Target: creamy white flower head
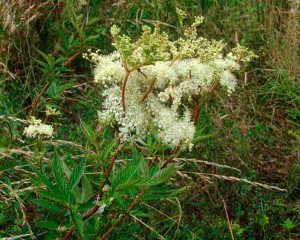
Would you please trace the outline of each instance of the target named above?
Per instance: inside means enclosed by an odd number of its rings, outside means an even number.
[[[117,84],[123,80],[125,75],[124,69],[120,61],[120,57],[118,53],[117,52],[113,52],[112,54],[106,56],[100,55],[98,55],[97,63],[96,63],[94,71],[94,78],[95,82],[100,83],[101,83],[106,86],[107,85]]]
[[[236,81],[236,77],[230,72],[226,70],[227,71],[223,71],[220,75],[220,85],[226,87],[229,95],[234,91],[237,83]]]
[[[190,72],[191,70],[190,76],[191,80],[194,84],[198,85],[198,87],[204,90],[208,90],[211,85],[213,81],[213,75],[214,71],[213,70],[208,64],[200,63],[199,60],[195,59],[192,59],[190,63]]]
[[[125,114],[124,112],[124,116],[122,119],[121,118],[119,124],[122,126],[119,128],[120,132],[119,135],[123,142],[124,141],[134,142],[138,139],[144,139],[146,136],[148,132],[148,128],[150,117],[141,105],[133,105],[128,107]]]
[[[177,75],[173,67],[169,67],[170,63],[169,61],[164,62],[162,61],[158,61],[153,65],[149,65],[142,68],[142,70],[145,74],[147,76],[152,76],[150,77],[156,80],[154,87],[158,89],[162,89],[166,87],[170,82],[175,82],[177,78]]]
[[[153,116],[152,120],[154,125],[159,129],[162,130],[169,128],[176,120],[178,116],[177,112],[170,108],[159,102],[158,99],[152,95],[149,97],[149,101],[147,103],[149,111],[153,114],[150,114]]]
[[[103,106],[103,110],[100,112],[98,112],[98,117],[101,122],[108,123],[114,121],[114,120],[118,122],[122,118],[123,112],[122,106],[121,103],[121,90],[117,85],[113,85],[112,87],[105,90],[102,95],[103,95],[104,99]]]
[[[31,117],[29,121],[27,121],[31,124],[27,127],[26,126],[23,133],[27,136],[25,137],[33,138],[39,135],[45,135],[49,137],[52,137],[53,133],[53,126],[51,125],[43,124],[41,120],[34,118],[36,117]]]
[[[190,75],[190,61],[188,60],[178,60],[173,64],[174,68],[175,71],[178,77],[174,83],[177,82],[177,79],[187,79]]]
[[[179,120],[175,122],[170,127],[163,131],[160,131],[158,137],[162,140],[165,145],[169,145],[172,148],[176,148],[180,143],[181,149],[183,149],[187,148],[191,149],[192,145],[192,141],[194,137],[195,131],[195,127],[192,122],[189,121]]]
[[[231,58],[225,58],[219,57],[219,58],[214,60],[214,63],[216,67],[223,70],[227,70],[231,71],[234,70],[238,70],[240,69],[240,65],[235,61]]]
[[[197,36],[197,28],[204,18],[198,16],[190,27],[185,28],[184,37],[174,41],[170,40],[168,34],[164,33],[157,24],[154,29],[144,25],[141,37],[134,41],[128,36],[121,34],[121,29],[115,25],[110,29],[114,41],[113,45],[118,51],[106,56],[89,51],[83,56],[95,64],[94,74],[95,82],[102,84],[102,95],[103,99],[102,110],[98,112],[99,120],[106,124],[114,126],[118,132],[122,142],[129,142],[142,141],[149,135],[155,135],[165,144],[174,149],[179,146],[191,149],[195,128],[192,118],[191,113],[195,114],[195,108],[197,101],[210,94],[218,86],[226,87],[229,94],[235,89],[236,79],[232,73],[240,68],[238,62],[242,61],[247,62],[254,54],[241,46],[237,46],[225,58],[223,54],[225,44],[221,41],[209,40]],[[181,20],[181,25],[184,17],[183,11],[177,11]]]

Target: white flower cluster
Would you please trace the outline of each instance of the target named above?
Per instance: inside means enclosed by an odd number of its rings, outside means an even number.
[[[26,126],[23,133],[27,136],[25,137],[33,138],[39,135],[45,135],[49,137],[52,137],[53,133],[53,126],[51,125],[43,124],[41,120],[34,118],[36,117],[31,117],[29,121],[27,121],[31,124],[27,127]]]
[[[103,108],[98,114],[100,121],[106,123],[117,124],[121,140],[131,142],[145,138],[149,133],[157,131],[157,135],[162,142],[174,149],[181,143],[181,148],[191,148],[195,131],[195,127],[192,121],[192,109],[190,109],[192,98],[194,96],[201,96],[209,91],[214,81],[218,81],[220,85],[226,87],[229,94],[235,89],[236,83],[236,79],[231,72],[235,70],[239,69],[239,65],[231,59],[220,57],[211,62],[203,63],[196,59],[190,59],[178,60],[173,63],[170,61],[157,61],[150,65],[143,66],[139,70],[132,72],[128,80],[125,94],[127,107],[126,112],[123,111],[122,104],[122,91],[121,87],[125,74],[124,68],[120,62],[120,57],[115,53],[105,56],[94,57],[95,68],[94,72],[95,76],[95,81],[103,85],[104,89],[102,96],[104,97]],[[155,82],[151,91],[144,102],[142,104],[141,100],[153,81]]]
[[[233,72],[240,69],[238,62],[241,58],[245,62],[254,56],[254,53],[241,46],[237,46],[225,58],[222,54],[225,45],[220,41],[208,40],[197,36],[197,28],[203,21],[203,17],[196,17],[194,23],[184,31],[184,37],[174,41],[170,41],[167,34],[161,31],[157,25],[152,32],[151,27],[143,27],[143,32],[140,38],[134,42],[128,36],[120,34],[121,29],[116,26],[111,27],[111,32],[117,52],[105,56],[100,54],[90,52],[83,57],[94,63],[94,76],[95,82],[100,83],[103,88],[102,94],[103,98],[102,111],[98,112],[99,120],[104,123],[111,124],[118,129],[120,139],[124,142],[133,142],[145,139],[147,135],[156,135],[162,143],[176,149],[179,145],[181,149],[192,148],[196,122],[198,117],[199,100],[204,99],[206,94],[221,86],[225,87],[230,95],[234,91],[237,83]],[[182,24],[185,14],[177,9]]]
[[[119,84],[124,78],[125,74],[124,69],[121,63],[120,62],[120,56],[118,52],[114,52],[109,55],[105,56],[106,55],[98,55],[100,54],[90,52],[89,56],[86,53],[82,56],[86,59],[90,59],[89,60],[96,64],[94,72],[94,78],[95,82],[98,82],[103,84],[104,85],[107,83],[113,84],[111,83]]]

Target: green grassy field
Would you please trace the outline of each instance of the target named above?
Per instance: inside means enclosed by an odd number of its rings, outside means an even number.
[[[168,180],[154,190],[143,198],[113,232],[109,235],[108,239],[300,239],[300,223],[299,181],[300,167],[300,16],[299,1],[270,0],[266,1],[258,0],[172,0],[168,1],[154,0],[81,0],[56,0],[42,1],[2,0],[0,6],[0,165],[0,239],[63,239],[71,227],[75,225],[75,231],[68,239],[95,239],[103,234],[102,228],[113,226],[130,203],[126,198],[134,200],[137,192],[125,192],[118,203],[120,207],[111,206],[104,217],[94,217],[85,221],[81,219],[93,203],[109,161],[115,152],[113,128],[105,128],[98,123],[97,112],[102,107],[101,87],[93,81],[93,65],[81,57],[88,49],[99,50],[105,55],[114,51],[110,29],[114,23],[135,41],[141,34],[143,25],[152,26],[157,23],[173,40],[183,35],[176,13],[176,6],[187,12],[187,24],[191,24],[195,16],[202,15],[206,19],[198,29],[199,35],[209,39],[224,40],[227,51],[239,43],[249,48],[258,56],[242,71],[237,74],[239,82],[236,91],[229,96],[223,90],[217,91],[202,109],[196,126],[201,139],[190,152],[183,152],[177,155],[175,160],[181,158],[182,167],[179,174],[170,176],[166,173]],[[53,139],[26,139],[23,132],[30,115],[54,126],[55,134]],[[55,188],[72,184],[74,204],[65,204],[63,195],[58,194]],[[117,166],[123,166],[122,161],[131,158],[134,152],[130,147],[117,157]],[[46,110],[49,106],[60,111],[59,115],[46,116]],[[167,149],[165,153],[168,157],[172,153]],[[67,183],[60,180],[67,178]]]

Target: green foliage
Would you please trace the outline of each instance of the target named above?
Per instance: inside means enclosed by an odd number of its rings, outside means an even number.
[[[0,71],[0,195],[0,238],[30,238],[30,233],[39,239],[62,239],[73,224],[77,228],[72,237],[83,239],[94,239],[103,234],[105,225],[112,226],[143,189],[147,189],[138,203],[108,239],[231,239],[222,200],[225,200],[235,239],[299,239],[300,216],[299,195],[299,115],[300,111],[299,86],[299,10],[292,7],[293,1],[272,0],[268,1],[230,0],[202,1],[194,0],[164,1],[85,1],[64,0],[60,1],[3,1],[0,7]],[[162,149],[154,135],[135,147],[129,146],[121,149],[110,175],[106,182],[107,188],[99,202],[96,197],[110,160],[117,149],[113,126],[105,127],[96,124],[97,115],[96,111],[102,103],[98,87],[91,83],[91,66],[80,57],[88,49],[101,49],[103,55],[112,52],[110,30],[113,24],[119,25],[120,31],[134,40],[144,31],[144,39],[138,44],[149,45],[148,52],[158,43],[164,50],[166,39],[158,29],[155,33],[162,42],[151,42],[146,33],[155,25],[169,34],[171,41],[186,34],[180,30],[182,23],[191,24],[199,13],[206,19],[196,31],[208,39],[224,39],[228,46],[215,42],[219,48],[233,48],[238,43],[254,50],[259,57],[251,63],[247,75],[239,77],[241,89],[228,98],[222,92],[206,104],[201,111],[193,151],[180,156],[238,168],[241,172],[232,169],[192,162],[173,163],[161,170],[158,165],[148,168],[160,152],[166,160],[171,152],[166,148]],[[29,119],[30,114],[55,127],[54,139],[44,139],[41,143],[23,138],[24,120]],[[209,174],[240,177],[253,181],[266,183],[288,189],[289,193],[282,193],[251,186],[241,182],[233,182],[215,178]],[[97,204],[103,210],[83,222],[81,218]],[[60,116],[45,116],[47,105],[61,111]],[[188,13],[178,19],[176,7],[184,10]],[[36,162],[41,160],[41,173]],[[125,37],[120,44],[127,43]]]

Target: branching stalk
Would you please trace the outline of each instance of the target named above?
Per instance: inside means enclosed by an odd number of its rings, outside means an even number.
[[[181,145],[181,141],[173,151],[170,157],[162,164],[161,169],[165,168],[174,158],[180,148]]]
[[[118,147],[120,143],[120,141],[118,138],[116,149],[114,154],[109,163],[109,165],[105,175],[105,177],[101,183],[98,192],[98,197],[99,201],[101,201],[103,193],[103,189],[109,177],[114,164],[119,152]],[[95,213],[96,213],[100,206],[96,205],[91,209],[91,210],[82,217],[82,220],[85,220],[89,218]],[[68,239],[69,235],[70,237],[71,235],[75,229],[75,228],[74,224],[69,230],[66,235],[65,234],[64,240]]]
[[[147,189],[148,188],[144,188],[136,197],[135,199],[129,206],[121,216],[117,222],[115,222],[111,228],[101,236],[100,236],[99,240],[103,240],[106,239],[109,234],[116,228],[120,225],[129,213],[133,208],[139,201]]]
[[[146,99],[152,90],[155,84],[156,80],[157,79],[154,79],[149,86],[148,90],[146,92],[142,98],[140,102],[141,103],[143,103]]]
[[[130,69],[128,67],[125,61],[122,61],[124,69],[126,74],[123,81],[122,88],[122,107],[124,112],[126,112],[126,108],[125,95],[127,82],[129,78],[130,73],[139,69],[145,65],[145,63],[142,63],[139,65]]]
[[[203,107],[206,103],[211,97],[213,94],[215,89],[218,87],[219,83],[218,81],[215,81],[208,94],[204,100],[199,107],[196,107],[195,114],[193,121],[193,122],[195,126],[200,115],[200,113]],[[181,144],[180,142],[179,144],[174,150],[169,158],[162,164],[161,168],[165,168],[174,158],[180,148]]]
[[[127,83],[130,73],[129,71],[126,71],[126,73],[122,86],[122,103],[123,111],[126,112],[126,109],[125,96],[126,87]]]
[[[211,88],[208,94],[203,101],[200,106],[196,107],[195,112],[195,114],[193,120],[195,126],[197,123],[197,121],[200,115],[200,113],[202,109],[206,103],[211,97],[213,94],[215,89],[218,87],[219,83],[220,82],[216,81]]]

